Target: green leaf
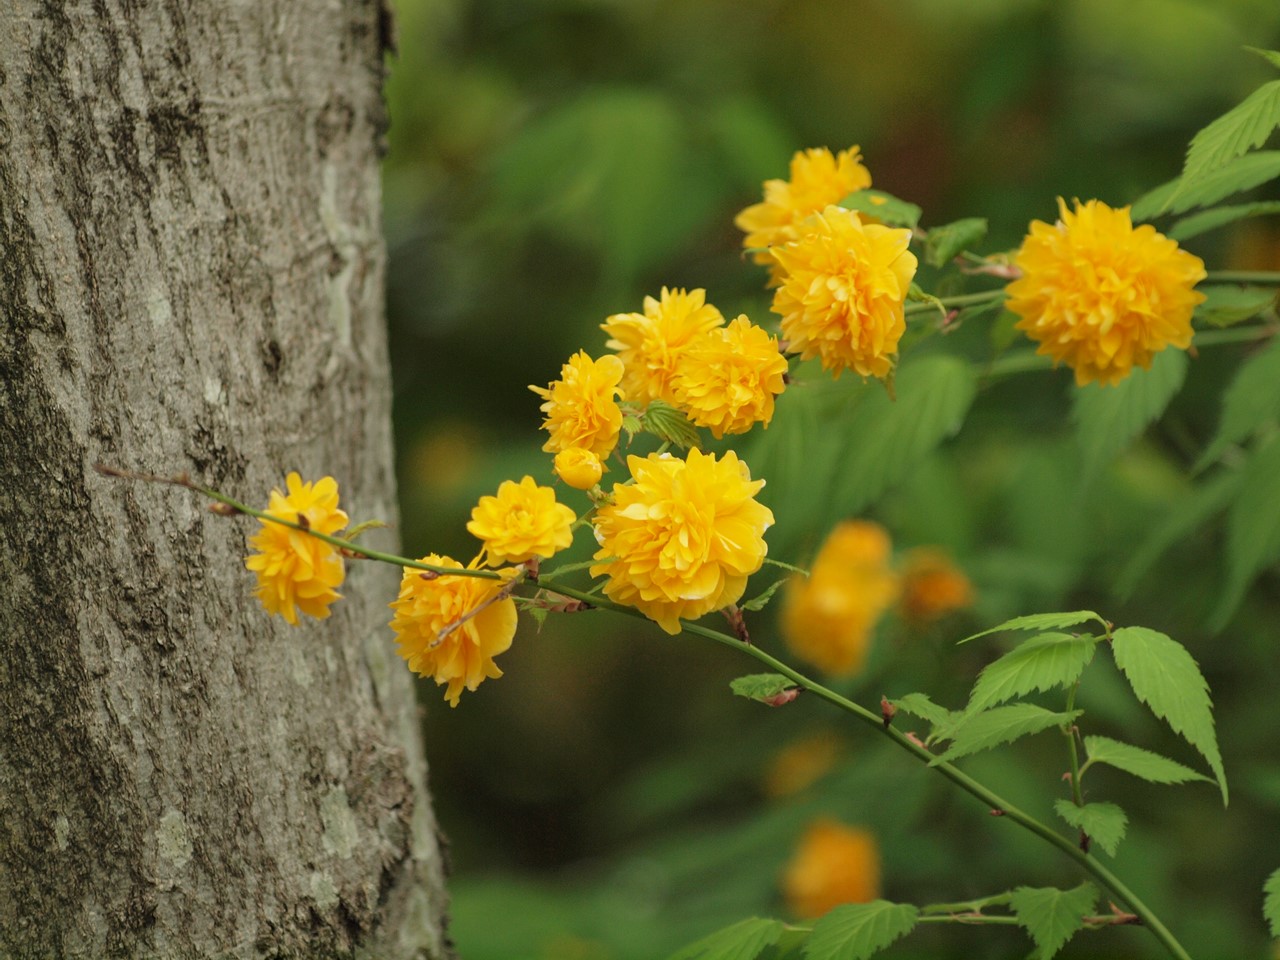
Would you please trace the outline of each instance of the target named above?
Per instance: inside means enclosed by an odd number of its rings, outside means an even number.
[[[1055,888],[1041,888],[1019,887],[1014,891],[1011,904],[1019,923],[1028,931],[1038,948],[1038,960],[1050,960],[1072,936],[1084,926],[1083,919],[1092,912],[1098,896],[1097,891],[1091,884],[1085,883],[1066,892]]]
[[[855,191],[843,199],[839,205],[855,212],[868,214],[887,226],[915,228],[923,212],[919,206],[902,200],[882,191],[869,189]]]
[[[962,644],[993,633],[1010,630],[1028,630],[1051,629],[1072,626],[1094,619],[1105,628],[1107,623],[1100,615],[1092,611],[1083,610],[1071,612],[1035,614],[1022,616],[1006,621],[996,626],[969,636],[957,643]]]
[[[1171,507],[1165,520],[1150,533],[1137,548],[1131,552],[1129,560],[1116,580],[1115,589],[1120,598],[1128,597],[1152,565],[1173,545],[1189,536],[1228,506],[1234,499],[1241,478],[1237,471],[1222,473],[1209,482],[1194,490],[1190,496]]]
[[[1081,710],[1053,712],[1031,703],[1015,703],[972,714],[966,714],[953,726],[939,736],[952,741],[948,750],[931,761],[931,765],[955,760],[1050,728],[1068,725],[1082,714]]]
[[[786,578],[775,581],[760,594],[752,599],[745,602],[741,605],[743,610],[754,611],[758,611],[763,609],[770,601],[780,587],[787,583],[790,578]]]
[[[984,218],[965,218],[930,229],[926,237],[924,256],[927,263],[935,267],[942,268],[955,257],[984,239],[988,231],[988,221]]]
[[[795,682],[781,674],[770,673],[744,676],[730,682],[731,690],[736,695],[761,702],[766,702],[789,689],[796,687]]]
[[[1096,475],[1097,470],[1123,452],[1135,438],[1160,416],[1183,385],[1188,364],[1186,352],[1170,349],[1156,355],[1149,370],[1136,369],[1115,387],[1096,386],[1074,391],[1073,418],[1077,425],[1077,439],[1082,451],[1082,471],[1086,481]]]
[[[856,515],[887,490],[907,476],[913,467],[944,440],[958,431],[975,396],[975,375],[971,365],[955,356],[929,356],[903,366],[896,375],[897,401],[891,401],[882,391],[871,394],[859,403],[843,434],[844,458],[834,476],[836,485],[832,493],[832,509],[848,515]]]
[[[924,720],[936,728],[947,726],[959,719],[961,713],[951,711],[932,702],[928,696],[922,693],[912,693],[890,701],[892,705],[901,711]]]
[[[910,904],[895,904],[881,899],[864,904],[848,904],[835,907],[816,922],[805,952],[806,960],[866,960],[885,947],[909,933],[916,925],[919,914],[918,908]]]
[[[653,400],[648,405],[640,419],[644,430],[665,441],[684,449],[700,447],[701,438],[697,428],[682,411],[663,401]]]
[[[1280,869],[1276,869],[1269,877],[1264,886],[1264,898],[1263,913],[1273,937],[1280,938]]]
[[[1223,411],[1217,435],[1195,465],[1194,470],[1199,471],[1217,460],[1224,450],[1247,439],[1263,424],[1280,417],[1280,338],[1275,338],[1264,351],[1256,354],[1243,364],[1223,396]]]
[[[1101,736],[1088,736],[1083,739],[1088,762],[1108,765],[1153,783],[1164,784],[1177,784],[1192,781],[1214,782],[1209,778],[1190,768],[1151,751]]]
[[[1029,693],[1073,685],[1094,656],[1097,640],[1090,636],[1077,636],[1061,633],[1048,633],[1029,639],[986,667],[982,672],[972,692],[968,709],[973,712]]]
[[[1124,837],[1127,827],[1127,816],[1119,806],[1111,803],[1094,803],[1078,806],[1065,799],[1057,799],[1054,804],[1056,812],[1070,825],[1080,830],[1105,850],[1107,854],[1114,857],[1119,843]]]
[[[1280,52],[1262,49],[1246,45],[1244,49],[1261,57],[1269,62],[1280,69]]]
[[[810,571],[800,567],[778,560],[768,557],[764,557],[764,563],[778,567],[806,577],[810,576]]]
[[[1228,621],[1257,574],[1280,558],[1280,469],[1280,439],[1273,437],[1261,447],[1254,450],[1243,467],[1239,492],[1229,511],[1227,521],[1227,574],[1219,605],[1212,618],[1214,629],[1220,629]]]
[[[1169,237],[1180,242],[1245,218],[1280,213],[1280,201],[1262,201],[1248,204],[1230,205],[1211,209],[1179,219],[1167,233]]]
[[[1280,175],[1280,151],[1259,151],[1236,159],[1204,177],[1194,185],[1183,185],[1181,179],[1171,180],[1147,193],[1133,204],[1131,214],[1134,221],[1145,221],[1167,213],[1181,213],[1197,207],[1210,205],[1236,193],[1253,188]]]
[[[1274,80],[1263,85],[1254,91],[1241,103],[1209,124],[1194,136],[1188,149],[1182,179],[1189,185],[1232,160],[1262,145],[1280,123],[1280,80]]]
[[[1196,322],[1218,328],[1228,327],[1261,314],[1274,306],[1277,290],[1258,287],[1229,286],[1205,286],[1201,290],[1207,298],[1196,307],[1194,317]]]
[[[1215,732],[1208,687],[1195,661],[1183,646],[1162,633],[1143,627],[1127,627],[1114,630],[1112,637],[1112,649],[1115,661],[1137,697],[1204,756],[1214,773],[1222,793],[1224,805],[1228,802],[1228,790]]]
[[[668,960],[755,960],[764,950],[777,942],[785,927],[782,921],[771,919],[749,918],[722,929],[672,954]]]

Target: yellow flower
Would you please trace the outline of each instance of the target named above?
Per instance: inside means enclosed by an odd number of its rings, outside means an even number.
[[[782,636],[793,653],[830,675],[847,676],[857,672],[864,664],[872,632],[883,613],[893,604],[898,592],[898,580],[889,567],[891,544],[887,533],[878,524],[862,521],[844,521],[833,530],[815,558],[809,578],[797,577],[788,582],[781,618]]]
[[[758,421],[767,427],[773,417],[775,397],[784,390],[788,363],[778,350],[778,340],[740,315],[729,326],[715,329],[691,342],[673,380],[675,404],[684,411],[695,424],[710,428],[716,438],[746,432]]]
[[[655,399],[674,403],[673,382],[677,368],[690,342],[725,322],[719,309],[705,302],[705,292],[702,288],[689,291],[662,287],[660,301],[646,296],[643,313],[618,314],[608,317],[602,328],[610,337],[606,345],[617,352],[626,370],[622,383],[625,396],[643,404]]]
[[[463,688],[473,691],[486,679],[503,676],[493,658],[510,648],[516,627],[517,616],[514,600],[501,596],[505,582],[468,576],[446,575],[435,577],[423,571],[405,567],[399,597],[389,605],[395,612],[391,625],[397,636],[398,652],[416,674],[434,678],[437,685],[447,685],[445,698],[455,708]],[[419,561],[436,566],[463,569],[460,564],[446,556],[430,554]],[[457,624],[442,640],[439,633],[452,624]]]
[[[911,231],[874,224],[864,225],[856,213],[830,206],[811,220],[806,235],[771,252],[787,273],[774,297],[772,309],[782,316],[781,329],[790,351],[800,353],[804,359],[820,356],[823,367],[838,378],[845,369],[852,369],[863,377],[886,377],[905,327],[904,303],[917,266],[917,258],[907,250]]]
[[[537,485],[533,478],[527,475],[518,483],[506,480],[500,485],[496,496],[482,496],[472,513],[466,530],[483,542],[488,565],[497,566],[507,563],[522,563],[537,557],[546,559],[570,545],[572,538],[571,526],[577,518],[570,508],[557,502],[552,488]]]
[[[343,560],[335,547],[302,531],[264,520],[263,527],[249,542],[259,551],[245,559],[246,568],[255,572],[258,583],[256,594],[269,614],[280,614],[290,624],[297,624],[297,610],[321,620],[330,616],[329,606],[340,597],[335,588],[343,582],[345,574]],[[303,483],[297,472],[290,472],[286,479],[287,495],[275,488],[271,492],[267,513],[283,519],[304,524],[316,532],[333,535],[346,526],[349,516],[338,508],[339,495],[336,480],[327,476],[314,483]]]
[[[599,457],[588,449],[577,447],[569,447],[557,453],[554,460],[554,470],[559,478],[571,487],[581,490],[591,490],[600,480],[603,473],[603,466]]]
[[[542,427],[550,432],[550,438],[543,446],[543,451],[556,452],[574,447],[586,448],[601,458],[607,457],[616,446],[623,418],[616,399],[621,392],[618,386],[624,374],[623,363],[615,356],[609,354],[595,361],[584,351],[579,351],[562,366],[561,379],[551,383],[545,388],[530,385],[530,389],[545,400],[540,408],[546,416]]]
[[[613,503],[601,507],[594,521],[599,548],[590,575],[608,576],[603,592],[616,602],[638,608],[671,635],[681,631],[680,619],[693,619],[736,602],[743,593],[748,577],[759,569],[767,551],[762,534],[773,521],[772,512],[754,499],[765,481],[752,481],[746,465],[730,450],[720,459],[693,449],[685,461],[666,454],[627,458],[634,482],[613,486]]]
[[[1035,220],[1014,261],[1023,276],[1008,286],[1008,309],[1023,318],[1015,325],[1040,344],[1036,352],[1072,366],[1078,386],[1097,381],[1113,385],[1128,375],[1135,364],[1149,368],[1153,355],[1169,346],[1186,349],[1192,341],[1192,311],[1206,297],[1192,288],[1206,276],[1203,262],[1148,225],[1133,228],[1128,207],[1113,209],[1096,199],[1077,205],[1073,214],[1059,197],[1060,220],[1052,225]]]
[[[817,148],[795,153],[790,164],[790,180],[772,179],[764,183],[764,200],[741,211],[734,222],[745,234],[744,247],[755,250],[753,257],[757,263],[775,264],[766,248],[790,242],[799,238],[798,226],[810,216],[838,203],[851,193],[871,187],[871,176],[860,160],[858,145],[833,156],[827,148]],[[779,273],[774,272],[774,286],[780,278]]]
[[[775,754],[765,776],[763,785],[765,794],[771,797],[781,797],[801,792],[826,775],[835,766],[840,750],[840,741],[828,730],[790,742]]]
[[[904,561],[902,573],[902,592],[899,605],[905,620],[922,625],[938,619],[950,612],[968,607],[973,602],[973,593],[970,581],[955,565],[944,551],[937,548],[925,547],[911,550]]]
[[[864,903],[876,900],[880,892],[880,860],[878,846],[873,835],[864,830],[849,827],[830,819],[821,819],[810,825],[782,877],[782,889],[789,908],[797,916],[806,919],[817,919],[835,907],[846,903]]]

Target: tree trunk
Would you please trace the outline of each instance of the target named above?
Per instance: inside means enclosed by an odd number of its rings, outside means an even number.
[[[99,477],[94,462],[158,473],[182,472],[261,506],[291,467],[310,479],[333,474],[351,516],[395,521],[378,174],[385,22],[378,0],[5,0],[0,26],[0,957],[445,957],[443,867],[425,781],[411,677],[396,657],[386,625],[399,572],[380,564],[353,564],[332,618],[291,628],[259,608],[242,558],[257,521],[216,517],[188,490]]]

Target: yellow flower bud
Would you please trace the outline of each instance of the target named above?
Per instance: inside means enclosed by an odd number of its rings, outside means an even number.
[[[603,466],[599,457],[589,449],[578,447],[570,447],[557,453],[554,460],[554,470],[559,478],[574,489],[591,490],[600,480],[603,473]]]

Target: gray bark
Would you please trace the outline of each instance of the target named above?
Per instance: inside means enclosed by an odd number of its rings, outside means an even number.
[[[105,478],[92,472],[94,462],[159,473],[183,472],[259,506],[291,467],[310,479],[333,474],[352,517],[395,520],[379,212],[378,145],[382,132],[383,13],[376,0],[5,0],[0,18],[0,957],[447,957],[442,859],[427,794],[412,686],[386,627],[399,573],[381,564],[353,564],[332,618],[292,628],[259,608],[243,560],[256,520],[216,517],[188,490]]]

